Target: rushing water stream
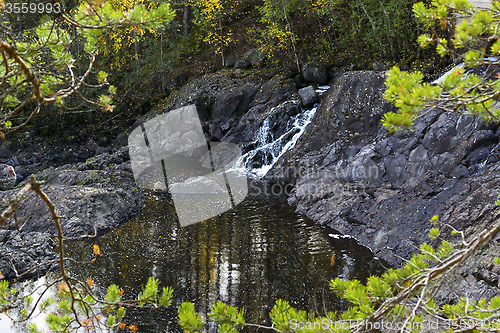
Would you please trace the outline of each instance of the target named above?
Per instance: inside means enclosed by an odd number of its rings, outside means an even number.
[[[317,106],[307,110],[303,110],[301,113],[290,119],[285,133],[275,138],[272,131],[269,118],[265,119],[258,132],[255,138],[255,142],[256,148],[243,155],[236,165],[245,169],[249,176],[258,179],[264,177],[272,167],[286,151],[293,147],[308,125],[312,120],[316,112]],[[298,101],[294,100],[290,100],[283,103],[271,110],[270,115],[274,112],[278,112],[284,104],[300,105]],[[259,168],[253,167],[254,158],[258,154],[264,155],[262,159],[264,163],[259,163]]]

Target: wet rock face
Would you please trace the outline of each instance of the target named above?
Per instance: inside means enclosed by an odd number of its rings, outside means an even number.
[[[220,140],[231,128],[237,124],[239,119],[250,109],[257,93],[265,81],[261,78],[252,77],[246,78],[237,78],[233,73],[227,72],[206,75],[191,81],[182,87],[175,96],[172,96],[172,102],[161,110],[149,112],[140,121],[146,121],[155,117],[156,115],[185,106],[192,104],[196,105],[198,114],[205,131],[211,140]]]
[[[314,220],[356,238],[379,256],[394,265],[399,265],[417,251],[420,244],[429,241],[427,234],[432,226],[429,220],[433,215],[439,215],[441,221],[464,231],[469,236],[480,232],[494,221],[497,208],[494,204],[500,191],[499,132],[497,126],[487,126],[475,117],[448,113],[434,110],[417,120],[412,131],[407,130],[395,135],[389,134],[380,124],[381,115],[393,108],[383,100],[382,94],[385,89],[383,74],[371,72],[352,72],[340,76],[324,97],[315,118],[295,147],[278,162],[267,177],[277,181],[296,184],[288,202]],[[462,291],[472,290],[478,295],[490,295],[492,290],[499,291],[500,274],[484,263],[500,253],[499,237],[483,250],[481,262],[472,261],[459,270],[466,280]],[[488,276],[489,280],[498,282],[487,284],[480,276]],[[452,230],[441,230],[446,238]]]
[[[383,99],[382,94],[385,90],[383,74],[366,71],[349,72],[339,76],[325,95],[313,120],[292,150],[288,151],[268,174],[269,179],[280,180],[288,170],[309,169],[309,165],[321,165],[324,158],[338,160],[336,154],[347,149],[356,154],[364,144],[359,142],[375,136],[380,127],[380,119],[387,112],[394,109]],[[335,143],[334,152],[327,147]]]
[[[161,110],[148,113],[140,121],[146,121],[162,113],[184,106],[192,104],[196,104],[198,114],[208,141],[227,141],[240,144],[243,151],[247,151],[253,145],[257,132],[265,120],[269,117],[269,124],[275,137],[278,137],[285,132],[286,126],[290,118],[300,112],[300,99],[295,81],[280,75],[274,75],[267,79],[252,76],[242,77],[236,76],[230,72],[220,72],[213,74],[209,74],[194,80],[185,85],[173,99],[172,103]],[[296,101],[291,103],[285,103],[291,100]]]

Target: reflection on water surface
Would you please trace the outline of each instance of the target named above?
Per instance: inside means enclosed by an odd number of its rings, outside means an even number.
[[[249,197],[232,211],[206,221],[181,228],[177,225],[174,207],[165,195],[149,194],[145,209],[132,220],[94,241],[100,246],[102,255],[93,264],[83,267],[73,267],[73,273],[92,278],[103,291],[111,284],[117,284],[125,288],[125,295],[136,294],[151,275],[157,278],[164,284],[174,287],[175,305],[166,310],[128,310],[127,320],[138,324],[140,332],[160,332],[181,331],[176,322],[176,305],[187,300],[193,302],[200,313],[207,314],[210,306],[218,300],[247,309],[247,322],[269,324],[268,313],[278,298],[288,300],[292,306],[302,309],[312,309],[322,316],[327,311],[345,309],[346,304],[340,302],[328,288],[329,280],[337,276],[364,279],[369,275],[382,272],[379,260],[374,260],[369,252],[350,239],[341,238],[328,240],[323,234],[330,234],[334,231],[323,231],[312,221],[296,213],[282,199],[274,197]],[[78,258],[92,259],[92,246],[87,241],[68,244],[69,255]]]

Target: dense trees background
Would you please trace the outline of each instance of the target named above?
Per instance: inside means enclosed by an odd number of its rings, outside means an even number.
[[[40,113],[25,107],[10,115],[7,123],[2,125],[1,132],[5,134],[30,119],[28,126],[53,128],[56,123],[64,130],[50,131],[52,137],[69,137],[76,131],[80,131],[83,123],[87,132],[110,132],[102,124],[114,118],[118,123],[112,135],[126,131],[137,117],[160,103],[190,77],[223,67],[229,57],[237,61],[247,50],[260,48],[263,60],[258,66],[265,66],[268,71],[288,71],[300,80],[299,68],[310,62],[328,65],[333,73],[342,69],[371,69],[375,62],[381,61],[390,66],[395,64],[432,70],[433,49],[420,50],[415,37],[428,30],[417,23],[410,9],[416,0],[399,1],[395,0],[309,0],[305,1],[287,0],[174,0],[170,1],[136,0],[84,1],[68,0],[61,3],[67,15],[76,14],[81,3],[86,3],[89,11],[106,3],[112,10],[126,12],[139,6],[149,9],[168,4],[173,14],[171,20],[158,24],[153,28],[142,26],[123,26],[101,31],[95,38],[91,78],[77,91],[96,104],[83,103],[76,93],[64,100],[64,106],[53,103],[40,104]],[[46,24],[54,18],[58,28],[69,29],[60,14],[35,12],[17,13],[2,10],[0,14],[5,29],[0,33],[0,38],[5,39],[7,31],[24,42],[24,48],[36,45],[40,29],[48,31],[53,28]],[[67,52],[75,77],[83,77],[90,63],[89,50],[85,48],[86,37],[81,34],[74,38],[70,32],[71,44],[60,51]],[[22,2],[2,0],[0,4],[4,9],[7,3],[13,4]],[[29,5],[44,5],[42,0],[32,0]],[[52,90],[63,87],[54,79]],[[97,77],[99,70],[108,74],[104,77]],[[43,68],[45,61],[34,62]],[[100,110],[114,111],[104,113]]]
[[[272,69],[280,70],[300,66],[312,61],[334,66],[370,69],[374,62],[381,60],[389,64],[406,63],[420,68],[425,62],[425,52],[420,51],[416,43],[416,37],[423,32],[410,12],[415,0],[400,1],[396,0],[309,0],[305,1],[289,0],[188,0],[184,1],[120,0],[106,1],[113,10],[127,11],[139,5],[149,9],[167,2],[175,12],[175,17],[170,22],[157,26],[152,30],[137,26],[116,27],[99,35],[96,42],[96,63],[100,69],[110,74],[108,80],[117,90],[114,106],[140,110],[151,106],[151,101],[166,97],[175,86],[171,83],[181,72],[189,76],[222,66],[229,56],[238,57],[251,48],[260,48],[265,56],[265,64]],[[33,41],[36,27],[53,16],[40,13],[8,13],[3,11],[1,15],[14,35]],[[75,59],[75,67],[79,72],[87,63],[83,40],[76,38],[69,50]],[[63,1],[64,12],[71,13],[75,11],[79,1]],[[104,1],[90,1],[89,5],[100,6]],[[141,94],[136,94],[136,87],[140,87]],[[39,0],[34,0],[34,4],[44,3]]]
[[[194,73],[213,68],[220,68],[229,56],[239,57],[250,48],[259,47],[266,56],[266,65],[277,70],[295,66],[297,57],[301,66],[310,61],[331,65],[370,69],[375,61],[381,60],[391,64],[406,62],[415,66],[423,66],[425,55],[419,49],[415,39],[423,32],[410,11],[416,1],[376,0],[317,0],[300,1],[292,0],[240,0],[236,1],[212,0],[194,1],[172,3],[177,13],[174,22],[167,27],[161,36],[150,35],[137,46],[142,77],[147,77],[156,72],[162,73],[163,83],[180,70]],[[125,53],[136,55],[133,49],[124,49]]]

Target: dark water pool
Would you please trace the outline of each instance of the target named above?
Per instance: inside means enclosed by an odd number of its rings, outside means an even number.
[[[181,228],[177,225],[174,207],[168,197],[151,193],[147,199],[145,209],[132,220],[91,243],[79,242],[68,244],[68,253],[75,258],[92,258],[92,244],[99,244],[102,255],[92,264],[81,267],[72,266],[73,274],[92,278],[95,284],[103,291],[111,284],[117,284],[123,287],[126,295],[135,296],[150,275],[158,278],[164,286],[172,286],[174,290],[174,306],[165,310],[128,310],[127,322],[137,324],[140,332],[181,332],[177,320],[176,306],[185,301],[192,301],[200,313],[207,314],[210,306],[218,300],[247,309],[247,322],[269,324],[268,313],[278,298],[288,300],[292,306],[302,309],[311,309],[320,315],[347,307],[328,288],[329,281],[336,277],[366,279],[369,275],[381,273],[383,268],[367,249],[360,246],[352,239],[324,237],[335,232],[322,229],[311,220],[295,212],[282,198],[261,196],[250,196],[233,210],[204,222]]]

